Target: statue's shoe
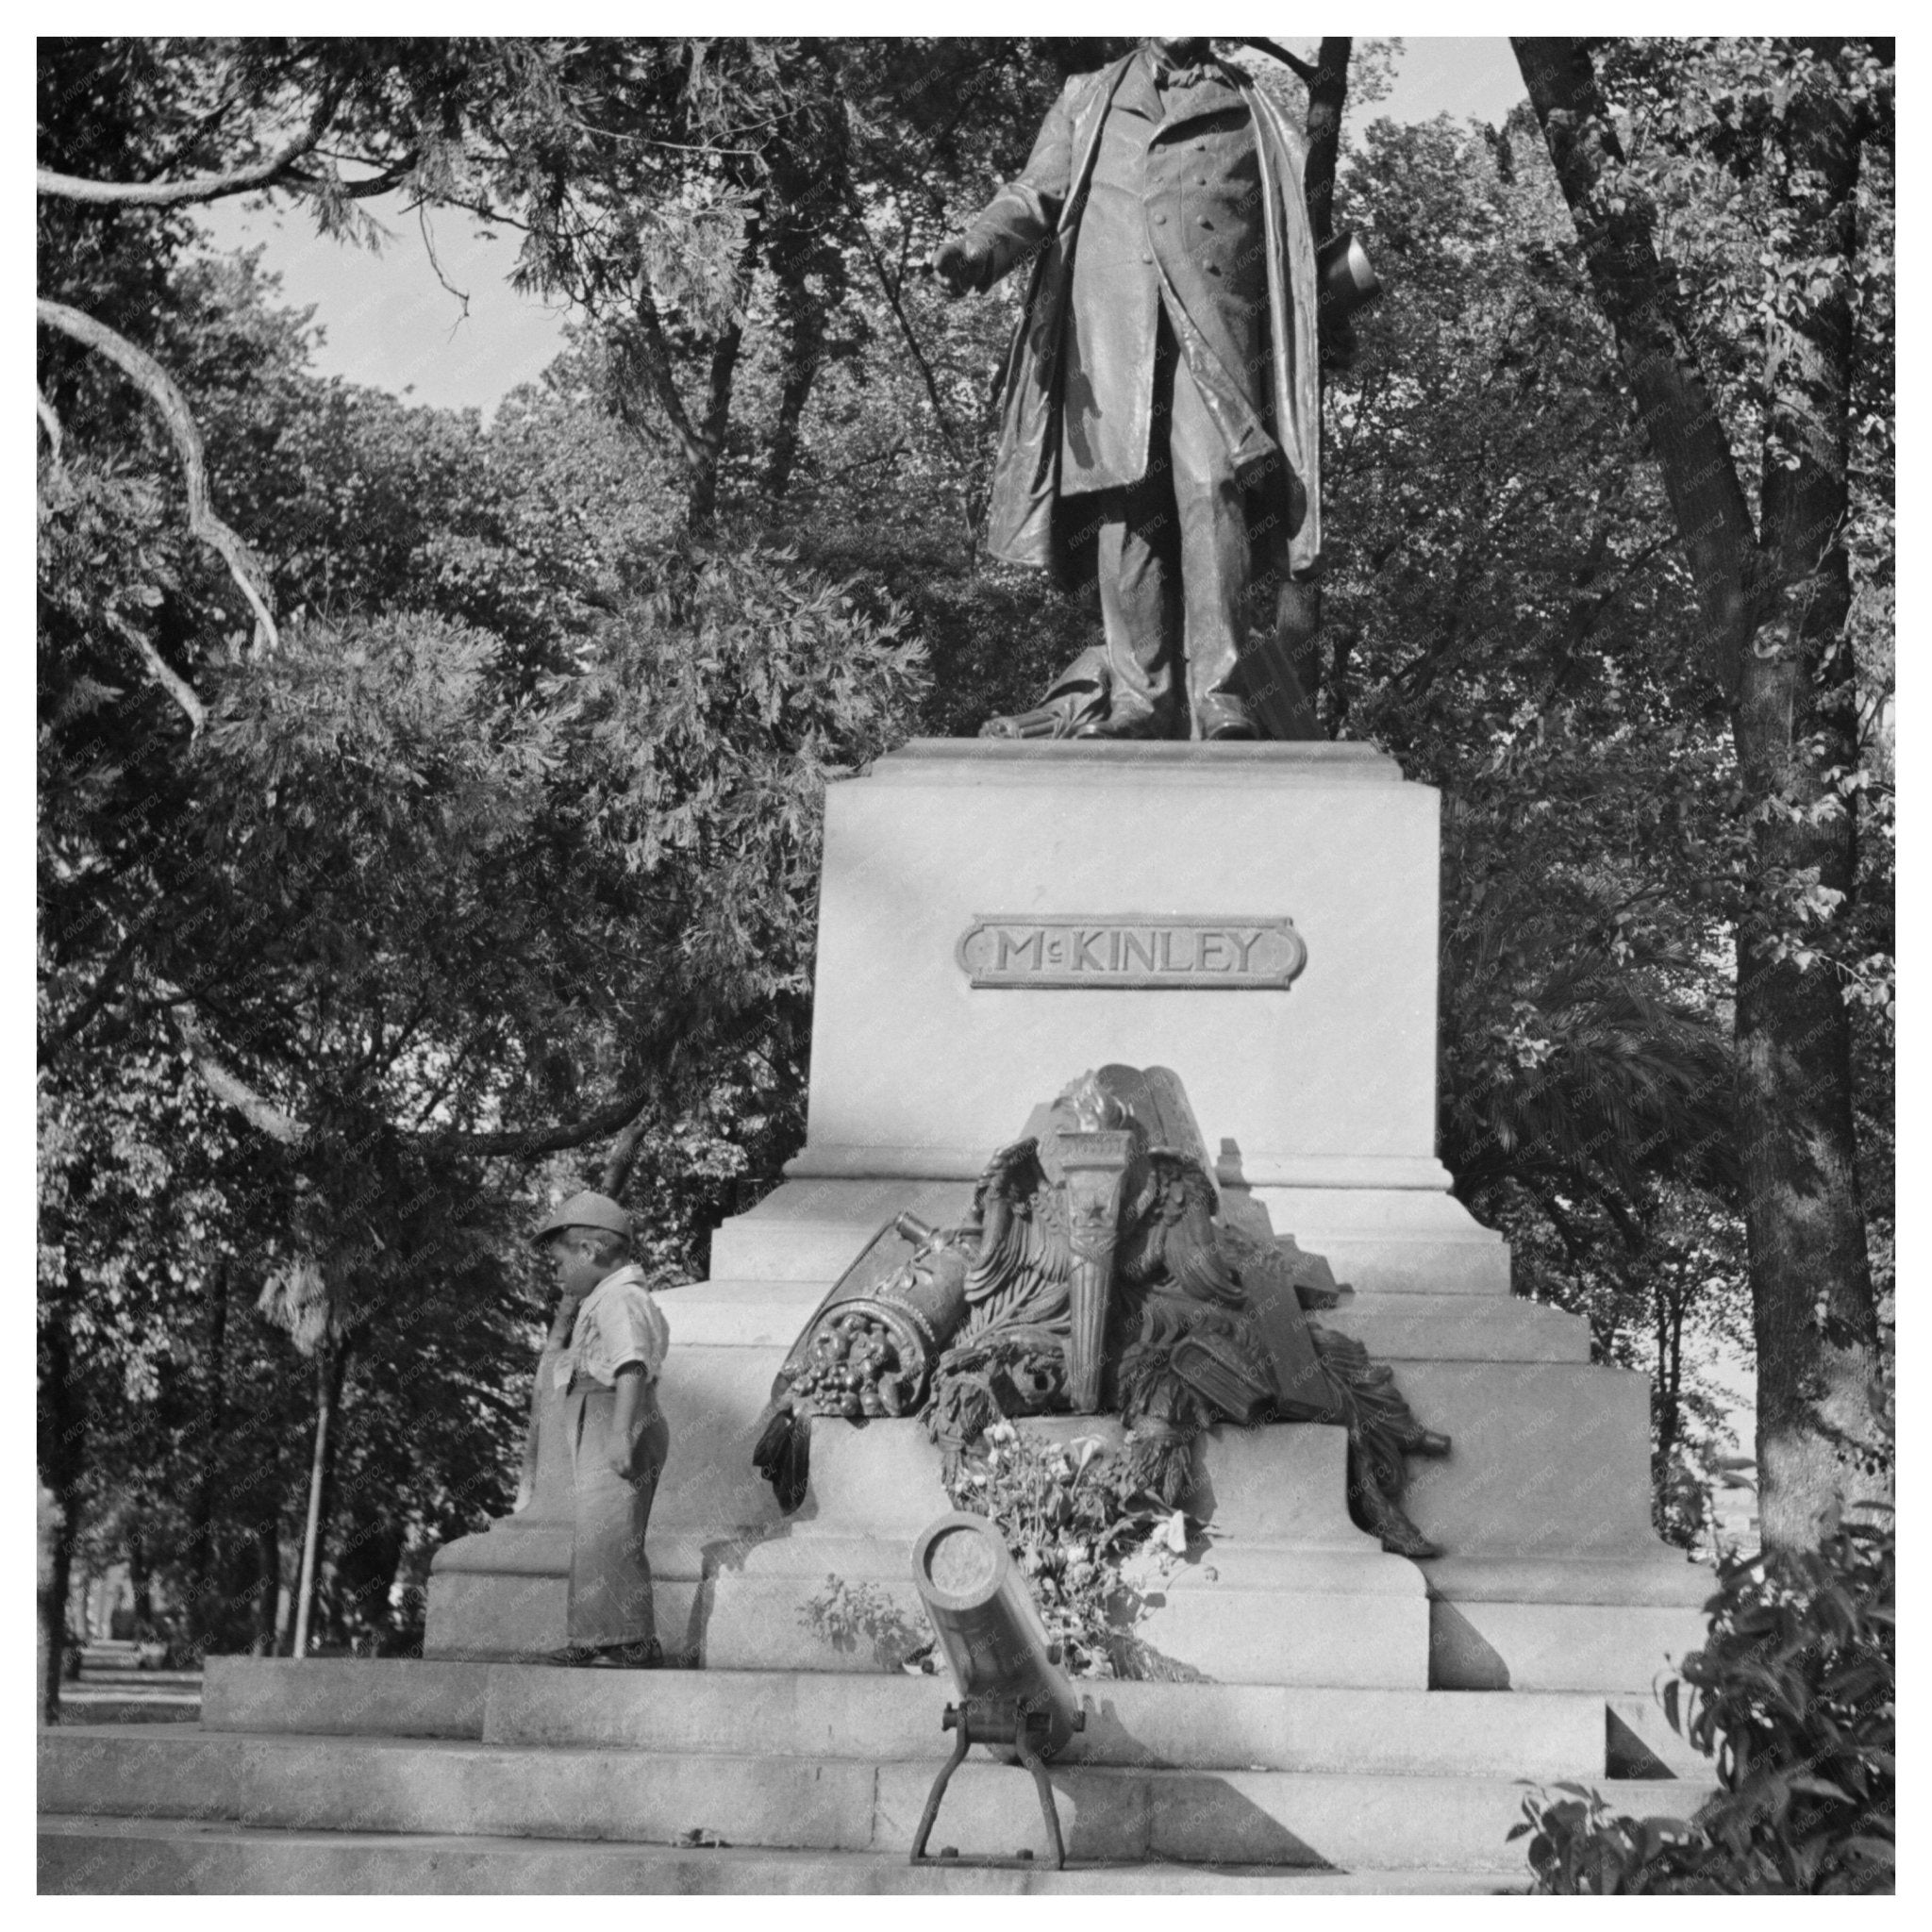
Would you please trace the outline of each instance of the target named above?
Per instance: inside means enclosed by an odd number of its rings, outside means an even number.
[[[1116,706],[1105,716],[1083,724],[1073,735],[1082,739],[1123,741],[1166,740],[1172,736],[1169,715],[1152,708],[1123,712]]]
[[[655,1637],[647,1640],[599,1646],[569,1644],[548,1654],[546,1660],[551,1663],[580,1668],[631,1668],[653,1669],[663,1668],[663,1655],[660,1641]]]
[[[1448,1457],[1452,1449],[1452,1440],[1448,1435],[1419,1427],[1412,1436],[1404,1438],[1399,1445],[1406,1453],[1433,1457]]]
[[[1162,740],[1172,736],[1170,714],[1151,708],[1126,709],[1110,701],[1102,687],[1082,685],[1058,688],[1041,706],[1030,711],[991,718],[979,727],[979,737],[997,740],[1066,739],[1124,741]]]
[[[1443,1550],[1424,1537],[1395,1503],[1370,1484],[1364,1483],[1358,1491],[1370,1533],[1376,1535],[1386,1552],[1418,1560],[1440,1557]]]
[[[1087,734],[1091,726],[1106,719],[1108,707],[1104,683],[1083,681],[1058,685],[1041,705],[1023,713],[994,716],[979,726],[979,737],[997,740],[1061,739]]]
[[[1199,738],[1204,741],[1235,741],[1257,739],[1261,734],[1245,701],[1230,693],[1208,693],[1193,701],[1193,717]]]

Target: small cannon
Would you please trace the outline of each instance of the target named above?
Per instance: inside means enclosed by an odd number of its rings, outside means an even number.
[[[981,1515],[957,1510],[936,1520],[918,1538],[913,1550],[913,1577],[959,1690],[959,1701],[945,1707],[941,1726],[956,1733],[952,1753],[931,1789],[910,1852],[912,1864],[956,1862],[995,1866],[1024,1866],[1032,1857],[959,1858],[950,1849],[930,1859],[924,1850],[949,1781],[974,1742],[985,1744],[1007,1762],[1024,1765],[1034,1778],[1056,1869],[1064,1869],[1066,1852],[1044,1761],[1059,1752],[1086,1720],[1031,1598],[994,1524]]]

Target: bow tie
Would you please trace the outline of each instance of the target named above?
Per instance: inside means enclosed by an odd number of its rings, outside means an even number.
[[[1180,61],[1169,61],[1160,55],[1150,50],[1149,58],[1157,83],[1162,89],[1190,87],[1218,77],[1218,70],[1210,50],[1204,48],[1200,55],[1191,59]]]

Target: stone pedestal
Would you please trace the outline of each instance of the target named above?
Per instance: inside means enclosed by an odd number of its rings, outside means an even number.
[[[1333,1427],[1284,1425],[1211,1431],[1197,1444],[1194,1486],[1184,1506],[1200,1529],[1183,1558],[1141,1557],[1126,1575],[1143,1602],[1130,1633],[1159,1675],[1209,1681],[1421,1690],[1426,1686],[1430,1616],[1423,1578],[1413,1564],[1387,1555],[1350,1523],[1345,1507],[1345,1436]],[[811,1498],[778,1536],[744,1545],[710,1582],[703,1657],[711,1668],[872,1671],[894,1668],[908,1647],[930,1636],[911,1576],[911,1548],[920,1532],[953,1507],[941,1483],[939,1453],[916,1422],[847,1423],[819,1419],[812,1424]],[[1039,1436],[1119,1438],[1115,1418],[1053,1418],[1016,1425]]]
[[[1174,1069],[1232,1179],[1358,1287],[1507,1290],[1507,1249],[1455,1202],[1434,1147],[1439,843],[1438,797],[1371,747],[1352,744],[1031,743],[920,740],[828,792],[807,1143],[774,1197],[718,1234],[713,1278],[796,1278],[842,1266],[854,1229],[876,1227],[886,1183],[975,1180],[991,1150],[1013,1137],[1026,1108],[1087,1068],[1112,1061]],[[1243,985],[1238,948],[1265,924],[1288,921],[1306,958],[1288,985]]]
[[[650,1533],[661,1641],[674,1657],[727,1668],[880,1669],[868,1641],[841,1652],[812,1630],[808,1608],[833,1577],[917,1615],[908,1571],[911,1538],[947,1507],[924,1437],[909,1425],[816,1425],[810,1500],[788,1522],[749,1465],[757,1416],[785,1353],[824,1291],[896,1213],[956,1224],[991,1152],[1015,1137],[1030,1108],[1092,1066],[1167,1066],[1180,1077],[1217,1163],[1224,1210],[1294,1237],[1357,1291],[1330,1320],[1394,1366],[1419,1417],[1456,1441],[1446,1461],[1414,1465],[1410,1514],[1449,1554],[1422,1567],[1386,1557],[1346,1524],[1339,1432],[1295,1427],[1224,1439],[1207,1456],[1211,1555],[1169,1580],[1141,1634],[1177,1662],[1230,1682],[1644,1692],[1666,1661],[1697,1642],[1710,1578],[1657,1541],[1649,1529],[1647,1391],[1643,1377],[1590,1366],[1583,1322],[1510,1297],[1507,1246],[1456,1202],[1434,1149],[1439,860],[1437,795],[1364,745],[915,742],[828,793],[807,1144],[774,1192],[716,1233],[709,1281],[663,1297],[673,1341],[662,1391],[673,1443]],[[560,1644],[569,1524],[550,1474],[532,1512],[441,1552],[432,1577],[427,1645],[432,1656],[519,1657]],[[1253,1455],[1247,1491],[1269,1501],[1316,1497],[1326,1516],[1288,1513],[1242,1528],[1221,1476]]]

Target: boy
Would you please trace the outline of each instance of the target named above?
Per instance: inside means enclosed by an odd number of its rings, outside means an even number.
[[[668,1450],[668,1429],[656,1395],[669,1343],[668,1325],[630,1257],[633,1235],[629,1214],[611,1198],[587,1190],[560,1205],[532,1237],[547,1249],[562,1294],[540,1368],[525,1460],[525,1498],[534,1488],[540,1416],[562,1417],[573,1474],[574,1534],[564,1663],[654,1668],[661,1662],[645,1541],[648,1518]]]

